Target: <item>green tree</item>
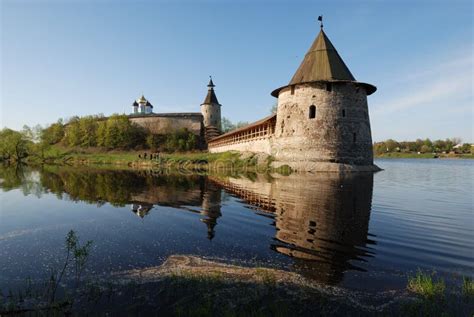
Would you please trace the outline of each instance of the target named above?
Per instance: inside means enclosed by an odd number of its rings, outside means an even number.
[[[400,144],[396,141],[392,139],[389,139],[384,142],[386,146],[388,152],[392,152],[397,151],[397,150],[400,146]]]
[[[29,127],[28,125],[24,125],[22,130],[21,132],[28,141],[35,142],[35,143],[40,141],[41,137],[42,127],[39,125],[37,125],[33,127]]]
[[[115,114],[117,115],[113,115],[107,119],[106,127],[105,140],[105,146],[109,148],[129,148],[134,147],[141,146],[145,145],[145,141],[146,135],[145,131],[140,127],[130,121],[126,115],[119,115]]]
[[[155,151],[159,150],[165,143],[166,141],[166,136],[153,134],[149,134],[148,136],[147,134],[146,140],[147,146],[151,149]]]
[[[429,146],[425,144],[421,147],[420,152],[423,153],[428,153],[432,152],[432,148]]]
[[[65,132],[65,141],[68,146],[79,146],[81,143],[81,130],[79,124],[79,117],[74,117],[69,120],[69,121],[66,127]]]
[[[40,139],[41,141],[51,145],[59,143],[64,137],[65,135],[65,129],[62,118],[61,120],[60,118],[57,122],[42,130],[40,135]]]
[[[106,146],[107,125],[107,121],[106,120],[102,120],[97,123],[96,138],[96,142],[97,146],[104,147]]]
[[[270,111],[271,114],[276,114],[277,112],[278,107],[278,103],[276,101],[271,108]]]
[[[28,140],[28,136],[23,133],[6,128],[5,128],[0,131],[0,156],[2,160],[7,160],[20,161],[28,156],[31,149],[32,141]]]
[[[235,125],[228,119],[225,117],[223,117],[221,121],[222,132],[226,133],[227,132],[231,131],[235,129]]]
[[[428,151],[433,151],[433,145],[432,141],[428,138],[423,141],[423,145],[425,146],[425,151],[426,149],[427,148],[431,149]],[[427,151],[423,152],[426,153],[426,152]]]
[[[189,151],[197,148],[198,145],[196,136],[185,128],[180,130],[173,133],[166,135],[165,145],[164,149],[168,152],[185,151]]]
[[[445,141],[441,140],[437,140],[433,142],[433,148],[435,152],[439,152],[446,151],[447,145]]]
[[[222,130],[224,133],[229,132],[234,130],[245,126],[248,125],[248,122],[240,121],[234,124],[228,119],[224,117],[221,121]]]
[[[98,122],[98,118],[94,116],[87,116],[79,119],[78,123],[79,125],[80,146],[85,147],[92,147],[97,146],[97,136]]]
[[[373,149],[374,153],[379,155],[385,153],[387,150],[387,148],[384,142],[376,142],[375,144],[374,142]]]
[[[460,148],[461,152],[467,154],[471,152],[471,144],[469,143],[464,143],[461,148],[461,150]]]
[[[421,139],[417,139],[415,142],[416,146],[416,150],[417,152],[421,152],[421,148],[424,144],[424,141]]]

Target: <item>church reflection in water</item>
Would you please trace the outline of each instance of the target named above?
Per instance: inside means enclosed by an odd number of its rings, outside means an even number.
[[[219,217],[226,217],[223,208],[223,193],[230,194],[258,214],[274,219],[275,235],[269,246],[275,252],[292,258],[293,269],[308,277],[326,283],[338,283],[343,277],[344,272],[348,270],[363,270],[357,266],[371,255],[370,244],[374,243],[369,237],[368,230],[373,188],[373,174],[356,174],[343,177],[328,173],[282,176],[255,175],[246,177],[232,177],[165,175],[151,171],[109,171],[74,168],[68,168],[39,170],[39,182],[45,192],[53,193],[62,198],[75,201],[83,201],[100,205],[107,203],[117,206],[130,206],[132,212],[142,218],[159,211],[162,206],[174,207],[200,215],[199,219],[208,228],[206,233],[208,240],[219,236]],[[3,173],[0,187],[20,183],[8,178],[9,174]],[[13,178],[17,173],[10,173]]]

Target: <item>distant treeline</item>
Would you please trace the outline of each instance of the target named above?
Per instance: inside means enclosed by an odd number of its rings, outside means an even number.
[[[134,150],[149,149],[153,151],[161,151],[168,152],[196,150],[200,142],[194,134],[185,129],[165,135],[154,135],[129,120],[127,115],[113,115],[107,118],[100,115],[93,116],[75,117],[65,121],[61,119],[45,128],[38,125],[33,128],[24,125],[23,131],[15,131],[7,128],[0,130],[0,159],[18,161],[32,155],[44,160],[48,158],[48,155],[52,155],[51,147],[58,145],[71,148],[75,147],[88,148],[98,147],[107,150]]]
[[[418,139],[415,141],[398,141],[391,139],[381,142],[377,142],[373,144],[374,153],[379,155],[385,153],[401,152],[410,153],[416,152],[417,153],[448,153],[453,152],[461,154],[466,153],[472,153],[472,148],[470,143],[461,143],[461,139],[457,138],[452,138],[450,139],[433,141],[429,139],[421,140],[423,139]]]
[[[230,120],[225,117],[223,117],[221,121],[222,127],[222,132],[225,133],[238,129],[245,126],[249,124],[249,123],[244,121],[240,121],[236,123],[231,122],[231,120]]]

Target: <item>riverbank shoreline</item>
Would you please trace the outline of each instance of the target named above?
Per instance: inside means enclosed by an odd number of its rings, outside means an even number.
[[[204,151],[200,151],[169,153],[156,153],[149,151],[120,151],[114,150],[108,151],[104,149],[96,148],[85,149],[60,147],[56,146],[50,149],[43,157],[35,156],[30,156],[25,159],[24,163],[35,165],[45,165],[92,166],[96,168],[117,168],[179,170],[191,172],[220,172],[224,171],[270,173],[276,172],[282,174],[289,174],[299,170],[291,168],[292,164],[287,162],[277,162],[274,157],[263,153],[239,152],[212,153]],[[418,159],[467,160],[474,159],[474,154],[440,154],[426,153],[422,154],[397,152],[395,153],[386,153],[374,156],[375,159]],[[320,170],[335,172],[351,172],[350,167],[342,170],[325,168]],[[372,169],[363,169],[359,172],[375,171],[380,170],[374,165]],[[317,164],[309,162],[308,164]]]
[[[379,292],[357,291],[311,281],[297,273],[278,269],[261,267],[246,267],[191,255],[176,254],[168,257],[161,265],[113,273],[109,278],[96,278],[84,283],[73,298],[58,299],[54,304],[47,305],[36,298],[33,284],[20,296],[10,295],[6,297],[0,296],[0,313],[9,315],[27,312],[67,313],[73,316],[87,315],[93,312],[114,315],[133,314],[139,306],[141,314],[176,316],[288,316],[292,315],[305,316],[329,315],[334,316],[377,316],[382,315],[409,316],[431,315],[435,313],[445,313],[449,315],[462,315],[471,312],[473,307],[472,294],[464,295],[453,289],[428,297],[407,288],[401,289],[386,290]]]

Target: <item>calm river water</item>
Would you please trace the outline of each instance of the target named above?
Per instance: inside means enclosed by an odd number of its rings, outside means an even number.
[[[474,160],[403,160],[377,160],[384,171],[374,174],[355,175],[342,178],[329,174],[277,176],[251,175],[236,177],[188,175],[163,175],[158,172],[49,166],[41,168],[0,168],[0,290],[23,284],[26,278],[40,279],[47,276],[48,268],[59,264],[63,255],[64,238],[69,230],[74,229],[82,240],[94,240],[94,247],[89,264],[90,274],[106,275],[112,272],[158,265],[172,254],[189,254],[246,266],[264,266],[296,271],[309,278],[323,283],[372,291],[405,288],[407,275],[419,269],[435,271],[450,281],[457,281],[462,275],[474,276],[474,252],[472,246],[474,238],[473,196]]]

